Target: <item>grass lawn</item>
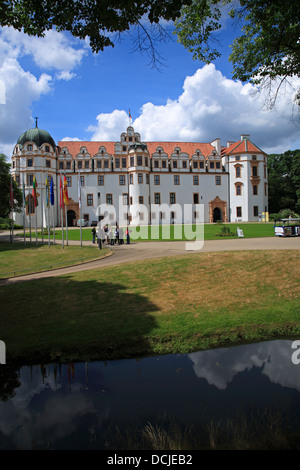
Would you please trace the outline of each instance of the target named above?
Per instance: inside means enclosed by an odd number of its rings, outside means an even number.
[[[185,353],[197,350],[282,337],[295,337],[300,334],[299,313],[300,275],[300,251],[237,252],[204,253],[144,261],[38,280],[0,287],[0,339],[6,343],[7,362],[36,363],[51,361],[68,361],[99,360],[171,353]]]
[[[25,246],[21,243],[15,243],[13,247],[10,243],[0,243],[0,279],[19,275],[32,273],[80,263],[106,255],[109,251],[107,248],[102,250],[97,249],[95,245],[91,246],[65,246],[63,249],[61,245],[47,246],[49,245],[41,245],[37,246],[34,244]]]
[[[273,223],[232,223],[228,224],[204,224],[204,240],[211,240],[224,239],[224,237],[217,234],[221,232],[222,227],[228,227],[232,235],[225,237],[228,238],[237,238],[236,231],[237,227],[240,227],[243,231],[245,238],[262,237],[274,237],[274,232]],[[169,226],[142,226],[139,228],[129,227],[132,232],[132,238],[134,237],[133,232],[137,234],[135,240],[140,242],[149,240],[153,241],[158,240],[179,240],[177,239],[187,240],[189,236],[187,232],[185,233],[183,226],[178,226],[173,225]],[[73,228],[68,230],[68,239],[80,241],[80,228]],[[82,240],[87,241],[92,241],[91,227],[84,227],[82,230]],[[55,237],[61,241],[62,233],[59,229],[55,231]],[[188,229],[195,231],[195,226],[187,226]],[[179,230],[180,236],[176,235],[176,230]],[[31,232],[34,239],[35,239],[35,232]],[[41,238],[41,232],[37,235]],[[64,232],[64,238],[66,237],[65,230]],[[44,235],[47,239],[48,235]]]

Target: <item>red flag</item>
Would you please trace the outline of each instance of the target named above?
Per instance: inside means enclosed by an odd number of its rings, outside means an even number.
[[[33,178],[33,183],[32,196],[34,200],[34,207],[37,207],[38,205],[37,194],[36,190],[37,186],[37,182],[36,181],[35,174]]]

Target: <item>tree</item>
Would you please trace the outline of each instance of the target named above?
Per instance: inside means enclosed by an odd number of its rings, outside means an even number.
[[[269,155],[268,160],[269,212],[272,213],[277,213],[284,209],[289,209],[294,212],[300,213],[300,149],[292,151],[288,151],[282,154],[275,154]]]
[[[232,52],[229,59],[233,64],[233,78],[244,82],[248,81],[258,86],[259,90],[268,90],[266,104],[270,109],[275,105],[279,89],[293,76],[300,77],[300,4],[299,0],[291,0],[287,2],[280,0],[241,0],[237,2],[233,0],[193,0],[192,4],[183,7],[181,16],[176,22],[175,32],[178,36],[178,41],[193,53],[193,57],[207,63],[211,62],[221,55],[217,49],[213,47],[213,40],[217,38],[214,33],[221,28],[221,15],[225,4],[233,8],[229,12],[229,16],[234,20],[239,21],[242,26],[242,34],[236,38],[231,46]],[[300,106],[300,90],[296,90],[294,101]]]
[[[60,31],[67,31],[77,38],[84,39],[88,37],[93,52],[98,52],[108,46],[114,46],[114,42],[119,38],[121,33],[128,31],[133,25],[137,26],[137,33],[135,39],[135,46],[143,52],[149,52],[152,56],[152,60],[156,59],[155,42],[166,36],[164,30],[160,25],[160,19],[173,21],[180,16],[180,11],[183,4],[189,4],[192,0],[63,0],[0,0],[0,26],[11,26],[18,30],[22,30],[29,35],[43,36],[45,31],[54,28]],[[145,18],[154,27],[155,31],[145,25]],[[113,33],[117,34],[113,38]]]
[[[7,158],[4,154],[0,154],[0,189],[1,187],[0,196],[0,217],[4,218],[9,216],[10,210],[10,186],[11,180],[10,169],[11,165],[6,162]],[[15,212],[19,212],[22,210],[23,198],[22,193],[17,184],[13,179],[13,209]]]

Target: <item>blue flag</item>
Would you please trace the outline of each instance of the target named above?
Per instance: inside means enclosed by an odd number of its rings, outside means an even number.
[[[53,179],[51,176],[50,189],[50,200],[52,207],[54,204],[54,188]]]

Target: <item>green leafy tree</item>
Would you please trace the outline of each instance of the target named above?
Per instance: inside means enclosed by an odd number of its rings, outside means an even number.
[[[248,81],[258,86],[260,90],[267,90],[265,103],[270,109],[275,105],[279,90],[284,83],[292,76],[300,76],[300,0],[291,0],[287,2],[280,0],[241,0],[237,2],[233,0],[193,0],[192,4],[183,7],[181,16],[176,22],[175,32],[178,36],[178,41],[193,53],[193,57],[209,64],[221,55],[218,49],[214,48],[216,33],[221,27],[222,13],[226,4],[231,18],[242,25],[242,33],[233,42],[231,46],[232,51],[229,59],[233,64],[233,78],[244,82]],[[300,90],[295,90],[294,100],[299,106],[300,102]]]
[[[136,48],[151,55],[154,62],[157,57],[155,47],[156,42],[165,38],[166,32],[160,25],[160,20],[174,20],[179,17],[182,4],[190,4],[192,0],[66,0],[0,0],[0,26],[12,26],[18,30],[22,30],[29,35],[43,36],[45,31],[54,28],[60,31],[68,31],[75,37],[81,39],[89,38],[91,48],[94,52],[98,52],[108,46],[113,46],[122,33],[130,30],[133,26],[137,26],[134,42]],[[149,22],[147,27],[146,20]]]
[[[8,216],[10,212],[10,186],[11,180],[10,169],[11,165],[7,162],[7,158],[4,154],[0,154],[0,189],[1,187],[0,196],[0,217],[4,218]],[[22,211],[23,199],[22,193],[17,184],[13,179],[13,209],[16,213]]]
[[[285,209],[289,209],[294,212],[300,213],[300,149],[292,151],[288,151],[282,154],[273,154],[268,156],[268,175],[269,197],[269,213],[278,213]]]

